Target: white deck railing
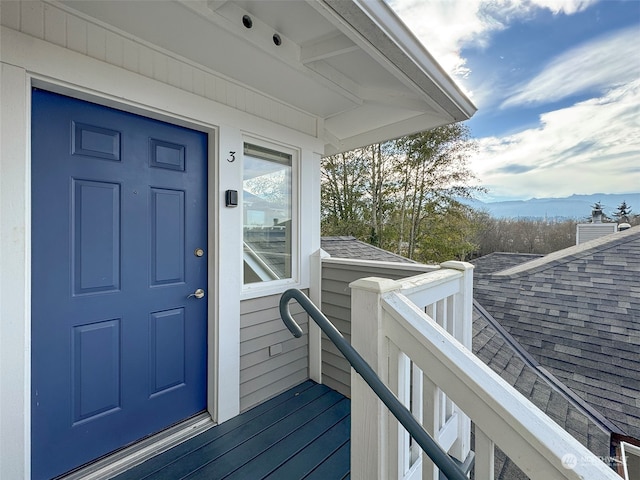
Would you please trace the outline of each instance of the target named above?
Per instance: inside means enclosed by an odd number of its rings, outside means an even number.
[[[581,462],[567,463],[567,459],[585,459],[594,457],[589,451],[471,353],[472,323],[472,265],[461,262],[446,262],[440,270],[397,281],[375,278],[362,279],[352,283],[352,344],[388,386],[410,410],[427,431],[444,449],[463,462],[470,451],[470,419],[475,425],[475,479],[494,479],[494,445],[498,446],[531,479],[620,479],[605,463]],[[353,479],[419,478],[433,480],[438,479],[438,471],[431,461],[411,443],[407,434],[358,375],[352,372],[351,385],[352,404],[351,471]]]

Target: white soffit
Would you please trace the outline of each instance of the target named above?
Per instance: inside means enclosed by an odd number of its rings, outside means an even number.
[[[237,82],[319,118],[319,136],[325,140],[327,153],[334,153],[469,118],[475,112],[475,108],[386,4],[379,0],[170,0],[160,1],[132,0],[64,0],[59,3],[135,37],[163,48]],[[252,28],[246,28],[242,21],[244,14],[252,18]],[[281,46],[274,45],[273,34],[281,36]]]

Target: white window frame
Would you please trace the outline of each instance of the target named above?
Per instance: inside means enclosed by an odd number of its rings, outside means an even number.
[[[290,278],[265,281],[245,284],[243,274],[241,300],[282,293],[289,288],[299,287],[301,283],[300,263],[300,218],[299,191],[301,180],[301,172],[300,163],[301,153],[299,149],[291,146],[257,137],[245,135],[243,139],[242,150],[242,171],[244,176],[245,159],[244,150],[246,144],[254,145],[283,153],[291,156],[291,192],[291,274]],[[239,207],[244,209],[242,192],[239,192]],[[240,227],[244,229],[244,218]],[[244,266],[241,264],[241,272],[244,272]],[[243,245],[239,245],[242,250]]]
[[[621,453],[624,472],[624,476],[625,480],[634,480],[630,475],[628,470],[627,461],[627,457],[631,455],[635,456],[640,457],[640,447],[631,444],[626,442],[621,442]]]

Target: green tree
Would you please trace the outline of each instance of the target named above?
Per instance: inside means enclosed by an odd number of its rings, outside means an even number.
[[[454,124],[391,141],[324,158],[322,168],[322,235],[352,235],[362,240],[421,261],[441,261],[466,255],[473,250],[470,239],[475,235],[466,223],[472,221],[468,209],[457,200],[463,197],[471,197],[479,188],[470,186],[473,177],[467,165],[467,159],[475,148],[467,127],[461,124]],[[449,244],[438,242],[436,231],[448,231]],[[444,221],[448,227],[441,226]]]
[[[346,153],[325,157],[322,162],[321,195],[322,220],[321,227],[323,235],[351,235],[360,238],[366,233],[366,226],[364,217],[365,203],[362,199],[364,195],[363,172],[367,165],[361,159],[361,150],[355,150]]]
[[[370,203],[369,213],[365,217],[369,225],[369,234],[368,243],[378,246],[384,246],[385,238],[390,212],[393,208],[393,186],[392,171],[393,165],[390,159],[394,154],[391,144],[387,142],[382,144],[374,144],[367,148],[369,152],[367,159],[369,166],[364,173],[365,194],[364,198]]]
[[[396,201],[399,217],[397,246],[396,251],[413,259],[425,260],[415,251],[429,233],[426,229],[428,223],[432,225],[434,219],[444,214],[454,217],[453,212],[459,216],[464,216],[462,206],[458,201],[459,198],[468,198],[481,189],[469,185],[474,178],[468,167],[467,160],[476,147],[475,142],[471,140],[468,128],[462,124],[457,123],[401,138],[394,142],[398,154],[396,158],[396,169],[399,197]]]
[[[440,211],[433,212],[425,221],[426,234],[422,235],[413,256],[425,263],[438,263],[448,260],[468,260],[477,252],[479,247],[475,240],[476,236],[482,225],[478,220],[477,212],[469,207],[459,203],[452,203]]]
[[[629,223],[631,216],[632,209],[626,204],[626,201],[622,201],[622,202],[617,208],[616,212],[614,212],[613,216],[618,223],[623,223],[621,222]]]

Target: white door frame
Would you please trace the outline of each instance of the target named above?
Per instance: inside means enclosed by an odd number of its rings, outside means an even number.
[[[0,197],[2,201],[0,212],[2,239],[0,243],[0,258],[2,262],[0,306],[3,318],[13,317],[13,322],[2,322],[0,329],[0,370],[3,380],[3,387],[0,391],[0,404],[4,413],[1,418],[3,433],[0,445],[3,459],[14,458],[14,465],[7,470],[11,478],[29,478],[31,460],[30,447],[31,425],[31,351],[30,347],[31,315],[31,290],[31,91],[34,86],[205,132],[209,135],[208,156],[208,227],[209,271],[208,354],[207,403],[208,411],[214,421],[223,421],[236,415],[239,410],[239,294],[241,286],[238,280],[236,289],[228,274],[221,284],[219,277],[219,271],[229,271],[232,264],[237,270],[242,263],[233,261],[233,255],[221,252],[219,226],[237,220],[219,218],[221,173],[219,169],[218,154],[220,146],[221,130],[227,132],[227,142],[233,141],[233,129],[198,120],[198,111],[191,117],[177,98],[174,112],[186,112],[182,115],[160,111],[149,104],[123,100],[116,95],[80,87],[64,81],[29,72],[19,67],[2,64],[0,83],[2,87],[1,104]],[[160,89],[166,89],[165,98],[179,97],[171,86],[163,85]],[[225,325],[219,325],[218,318],[226,318]],[[4,477],[6,464],[0,470],[0,476]],[[228,291],[219,293],[220,284]],[[233,290],[238,292],[234,301]],[[242,138],[238,130],[237,138]]]

